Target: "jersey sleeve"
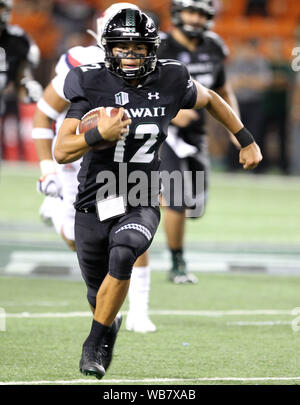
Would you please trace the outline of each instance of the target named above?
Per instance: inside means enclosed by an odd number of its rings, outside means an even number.
[[[182,68],[182,82],[183,92],[181,100],[180,109],[190,109],[194,107],[196,102],[197,96],[197,90],[195,85],[185,65],[181,64]]]
[[[51,83],[54,89],[59,96],[67,101],[70,101],[68,100],[67,100],[64,94],[64,88],[65,76],[61,75],[57,75],[52,79]]]
[[[67,101],[68,101],[65,96],[64,93],[64,84],[66,76],[70,70],[70,69],[66,63],[66,55],[67,53],[61,55],[55,67],[56,76],[52,79],[51,83],[54,89],[59,96]]]
[[[82,77],[81,73],[79,69],[74,69],[69,71],[69,72],[66,76],[64,84],[64,94],[67,99],[71,102],[78,98],[83,98],[84,96],[82,86]]]
[[[64,85],[65,79],[69,71],[73,68],[81,65],[80,60],[73,55],[77,53],[83,48],[78,46],[70,49],[65,53],[61,55],[55,67],[56,76],[52,80],[52,85],[59,96],[64,99],[68,101],[64,94]]]
[[[162,72],[161,77],[161,87],[167,87],[171,93],[171,97],[173,101],[172,105],[173,117],[175,117],[180,109],[190,109],[194,107],[196,103],[197,94],[197,90],[185,64],[177,60],[171,59],[161,59],[158,61],[158,65]]]
[[[80,120],[90,109],[90,107],[88,101],[84,99],[75,99],[71,104],[67,112],[66,117],[67,118],[75,118]]]
[[[64,92],[65,98],[71,102],[71,105],[67,113],[66,118],[74,118],[81,119],[84,114],[91,109],[89,102],[86,98],[83,91],[82,86],[82,77],[80,74],[80,70],[74,69],[67,74],[64,85]]]
[[[64,85],[65,79],[67,75],[70,70],[81,65],[91,63],[100,62],[104,61],[104,52],[99,48],[95,46],[84,47],[82,46],[76,46],[71,48],[65,53],[60,57],[55,67],[56,76],[52,80],[52,85],[57,93],[60,97],[67,100],[64,94]]]
[[[55,67],[55,71],[57,75],[64,75],[66,76],[70,69],[77,67],[87,62],[83,62],[79,56],[83,54],[85,50],[85,48],[81,46],[77,46],[72,48],[71,48],[60,57]]]

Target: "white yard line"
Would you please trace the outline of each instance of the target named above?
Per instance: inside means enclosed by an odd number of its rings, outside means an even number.
[[[176,382],[180,383],[191,382],[228,381],[246,382],[265,381],[295,381],[300,380],[300,377],[201,377],[197,378],[157,378],[135,379],[105,379],[101,380],[91,379],[58,380],[51,380],[29,381],[18,381],[0,382],[0,385],[39,385],[52,384],[56,385],[77,384],[92,384],[90,383],[99,384],[111,384],[115,383],[118,384],[122,383],[126,384],[139,383],[143,383],[147,384],[151,383],[155,384],[160,383],[172,383]]]
[[[95,379],[54,380],[17,381],[0,382],[0,385],[61,385],[84,384],[153,384],[184,383],[217,382],[242,382],[295,381],[300,381],[300,377],[282,377],[209,377],[187,378],[156,378],[134,379],[104,379],[100,381]],[[157,315],[197,316],[210,317],[235,316],[252,315],[295,315],[292,310],[287,310],[257,309],[255,310],[204,310],[200,311],[166,310],[156,310],[150,311],[150,314]],[[8,313],[3,315],[9,318],[55,318],[78,317],[91,317],[91,312],[82,312],[30,313],[26,312],[20,313]],[[291,324],[291,322],[285,321],[265,321],[259,322],[253,321],[245,322],[228,322],[227,325],[274,325]],[[123,315],[128,312],[122,311]]]
[[[286,325],[292,325],[293,322],[291,321],[238,321],[234,322],[227,322],[227,326],[267,326]]]
[[[211,317],[234,316],[244,316],[251,315],[249,316],[262,315],[295,315],[292,310],[284,310],[260,309],[255,310],[189,310],[150,310],[149,313],[150,315],[171,316],[169,315],[180,316],[194,316]],[[79,311],[77,312],[52,312],[32,313],[28,312],[16,313],[3,313],[1,317],[12,318],[62,318],[85,317],[91,317],[91,311]],[[122,314],[126,315],[128,311],[122,311]]]

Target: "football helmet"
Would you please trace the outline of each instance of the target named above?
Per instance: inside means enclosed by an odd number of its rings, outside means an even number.
[[[139,7],[135,5],[130,3],[121,2],[119,3],[115,3],[106,9],[96,21],[96,32],[93,31],[89,29],[87,31],[89,34],[93,36],[96,41],[98,46],[102,49],[101,39],[103,31],[103,29],[108,21],[110,19],[118,12],[126,8],[130,8],[134,9],[139,10]]]
[[[13,1],[11,0],[0,0],[0,32],[2,31],[9,22],[11,13],[11,10],[13,5]]]
[[[126,8],[120,11],[110,18],[104,27],[101,39],[101,43],[105,51],[105,59],[106,67],[117,75],[126,79],[134,79],[141,78],[149,74],[155,69],[157,61],[156,53],[160,42],[160,38],[153,20],[140,10]],[[147,56],[131,52],[126,54],[113,55],[113,49],[117,43],[123,43],[126,42],[144,44],[147,46]],[[140,59],[145,61],[140,66],[135,69],[124,69],[121,65],[121,58],[132,59]]]
[[[181,30],[184,34],[190,38],[198,38],[202,36],[203,32],[211,28],[213,19],[215,14],[215,9],[212,0],[172,0],[171,7],[171,18],[173,25]],[[198,11],[202,13],[207,16],[207,21],[204,25],[197,27],[190,25],[184,23],[181,17],[181,11],[183,10]]]

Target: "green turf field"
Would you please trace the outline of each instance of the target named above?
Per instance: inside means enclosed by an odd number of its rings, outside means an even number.
[[[81,375],[78,369],[82,343],[90,328],[91,319],[85,297],[85,286],[81,280],[54,277],[8,276],[3,270],[12,253],[20,248],[30,250],[66,252],[67,250],[53,230],[42,226],[37,215],[42,197],[35,192],[35,181],[38,175],[37,167],[12,166],[4,165],[1,170],[0,196],[0,306],[5,317],[0,318],[0,384],[113,384],[186,385],[257,384],[300,384],[300,363],[298,319],[300,271],[293,276],[285,274],[284,267],[278,275],[255,272],[200,272],[198,285],[178,286],[166,282],[166,272],[157,270],[152,272],[150,304],[151,318],[158,327],[157,333],[144,335],[126,331],[123,323],[117,342],[114,360],[105,377],[100,382]],[[254,176],[248,173],[236,175],[213,173],[208,208],[204,219],[188,221],[187,232],[188,261],[197,250],[213,255],[231,249],[231,254],[238,255],[242,246],[243,252],[250,257],[256,251],[271,254],[275,262],[291,255],[300,258],[300,179],[274,176]],[[166,246],[163,230],[161,226],[153,245],[153,252]],[[128,306],[127,301],[122,309],[125,319]]]
[[[299,304],[299,286],[295,279],[260,275],[200,275],[200,284],[195,286],[175,286],[166,282],[164,272],[154,272],[152,276],[151,304],[152,318],[159,330],[155,333],[144,335],[126,331],[123,324],[120,331],[115,350],[115,358],[101,384],[166,384],[181,384],[300,384],[300,355],[299,351],[300,333],[292,330],[291,321],[297,318],[289,312]],[[3,277],[0,282],[1,304],[7,311],[6,332],[0,332],[1,346],[0,382],[59,384],[99,384],[98,380],[80,375],[78,368],[82,344],[90,328],[91,321],[85,299],[85,287],[79,282]],[[122,311],[126,312],[127,304]]]

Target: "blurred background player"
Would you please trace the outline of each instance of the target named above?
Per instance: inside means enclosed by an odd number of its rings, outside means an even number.
[[[192,185],[185,184],[184,193],[189,194],[185,197],[197,200],[196,206],[191,210],[182,205],[176,207],[174,189],[163,183],[165,201],[167,194],[170,198],[165,202],[164,217],[164,226],[172,261],[172,267],[168,274],[168,279],[176,284],[194,283],[198,281],[195,275],[188,272],[184,258],[184,238],[186,217],[201,217],[204,212],[204,204],[206,199],[208,183],[209,157],[207,139],[205,128],[205,118],[203,110],[181,110],[169,128],[168,137],[161,150],[161,169],[170,173],[175,170],[182,172],[187,171],[204,171],[204,194],[195,196],[195,180],[192,178]],[[187,65],[189,72],[193,78],[206,87],[216,91],[238,114],[238,105],[230,85],[226,79],[224,61],[228,54],[227,48],[220,37],[210,30],[215,13],[212,0],[171,0],[171,13],[173,28],[168,34],[161,33],[162,42],[157,55],[161,59],[174,59],[179,60]],[[238,144],[231,135],[232,142],[239,148]],[[190,192],[186,191],[190,188]]]
[[[64,95],[63,90],[65,78],[70,69],[76,66],[104,61],[104,50],[98,46],[92,45],[87,47],[79,46],[70,49],[61,56],[55,68],[56,75],[44,90],[43,96],[38,102],[33,124],[33,139],[40,163],[41,177],[38,183],[38,190],[46,196],[40,210],[40,214],[44,222],[54,226],[56,231],[73,251],[75,251],[74,220],[75,212],[73,204],[76,197],[78,184],[77,175],[80,167],[81,159],[71,163],[63,165],[56,164],[52,153],[56,140],[53,129],[53,125],[55,121],[55,133],[57,134],[66,114],[69,104]],[[126,320],[126,329],[133,331],[143,333],[156,331],[156,327],[148,317],[148,307],[150,287],[150,271],[148,251],[138,258],[134,266],[128,297],[129,301],[129,310]],[[132,8],[139,8],[129,3],[115,3],[105,11],[97,21],[97,35],[93,31],[89,31],[100,45],[101,34],[106,20],[126,6]]]
[[[37,46],[19,26],[9,24],[13,4],[12,0],[0,0],[0,93],[0,115],[4,120],[6,114],[11,111],[18,115],[18,100],[27,103],[36,102],[42,94],[42,88],[38,82],[33,79],[32,69],[38,66],[40,59],[40,52]],[[2,121],[1,129],[0,160],[2,155],[4,144],[3,123]]]

